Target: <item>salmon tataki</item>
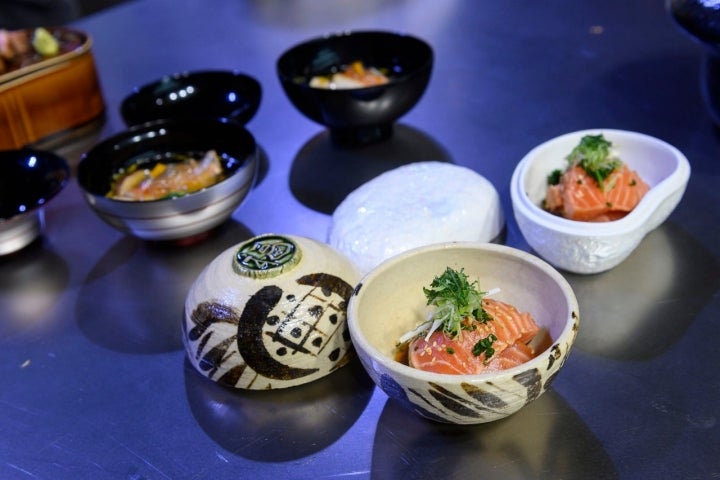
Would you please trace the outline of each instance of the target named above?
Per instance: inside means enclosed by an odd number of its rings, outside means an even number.
[[[436,307],[431,319],[400,339],[399,349],[403,351],[409,366],[430,372],[448,374],[474,374],[511,368],[534,358],[538,353],[530,342],[538,336],[540,329],[529,313],[520,311],[514,306],[504,302],[483,297],[488,293],[478,291],[463,272],[448,268],[441,276],[435,278],[430,288],[424,290],[429,304]]]
[[[589,135],[584,137],[567,158],[568,166],[564,171],[558,170],[551,173],[548,178],[549,186],[542,207],[550,212],[572,220],[598,222],[618,220],[634,209],[651,187],[610,151],[612,144],[601,135]]]

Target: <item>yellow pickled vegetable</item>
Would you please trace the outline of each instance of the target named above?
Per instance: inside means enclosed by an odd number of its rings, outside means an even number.
[[[47,29],[41,27],[34,30],[32,45],[36,52],[43,56],[47,57],[57,55],[59,51],[59,43],[57,40]]]

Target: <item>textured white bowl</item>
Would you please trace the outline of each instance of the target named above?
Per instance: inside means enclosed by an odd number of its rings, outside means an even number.
[[[568,356],[576,336],[579,324],[577,300],[569,284],[555,269],[534,255],[507,246],[475,242],[453,242],[422,247],[402,253],[384,262],[361,279],[348,306],[348,324],[353,343],[363,365],[375,383],[390,397],[421,416],[440,422],[458,424],[472,424],[488,422],[511,415],[543,393],[558,373]],[[512,304],[522,311],[530,312],[540,327],[546,328],[553,342],[550,347],[528,362],[507,370],[476,375],[455,375],[432,373],[413,368],[395,360],[393,352],[398,338],[425,319],[426,299],[422,290],[448,267],[464,270],[472,280],[477,279],[481,290],[500,288],[501,292],[492,297]]]
[[[685,156],[675,147],[659,139],[640,133],[610,129],[594,129],[569,133],[552,139],[532,149],[518,164],[512,176],[510,190],[514,215],[521,232],[534,251],[557,268],[580,274],[598,273],[615,267],[628,257],[648,233],[664,222],[682,198],[690,175],[690,165]],[[569,220],[544,211],[541,207],[547,188],[547,176],[555,169],[566,167],[566,157],[585,135],[603,134],[613,145],[621,159],[652,187],[634,210],[620,220],[595,223]]]
[[[347,304],[360,275],[349,261],[330,247],[312,239],[297,236],[268,234],[254,237],[224,251],[206,267],[193,284],[186,299],[183,338],[190,362],[202,374],[214,381],[233,388],[257,390],[280,389],[307,383],[325,376],[346,364],[353,352],[346,321]]]

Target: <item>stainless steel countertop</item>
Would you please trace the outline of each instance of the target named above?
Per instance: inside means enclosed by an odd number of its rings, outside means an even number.
[[[249,198],[211,239],[189,247],[150,244],[124,236],[99,220],[82,199],[75,180],[47,206],[43,239],[18,254],[0,259],[0,469],[1,479],[140,479],[309,478],[708,479],[720,476],[720,353],[717,323],[720,315],[720,137],[703,106],[699,78],[703,49],[677,28],[659,0],[511,1],[438,0],[341,1],[137,0],[75,22],[94,37],[93,49],[108,109],[105,124],[59,150],[76,167],[81,151],[123,128],[117,107],[132,87],[181,70],[236,69],[258,78],[264,89],[260,111],[248,125],[263,151],[263,173]],[[413,160],[443,159],[470,167],[490,179],[500,193],[507,220],[506,245],[529,250],[512,216],[508,186],[515,164],[535,145],[564,132],[596,127],[628,129],[656,136],[678,147],[689,159],[693,170],[686,194],[670,218],[647,237],[627,261],[607,273],[588,276],[564,274],[576,291],[583,319],[575,347],[551,390],[519,413],[503,421],[461,428],[431,423],[409,414],[374,387],[357,362],[315,383],[281,392],[232,392],[208,381],[187,364],[179,330],[185,295],[202,268],[221,251],[253,235],[275,231],[325,240],[332,210],[354,187],[383,171]],[[275,60],[289,45],[327,32],[367,28],[405,31],[426,39],[435,49],[436,63],[428,90],[417,106],[399,121],[393,139],[366,149],[340,151],[329,143],[327,132],[295,110],[284,95],[275,74]]]

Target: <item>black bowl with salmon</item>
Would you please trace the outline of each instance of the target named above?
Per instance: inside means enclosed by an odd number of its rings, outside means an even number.
[[[255,182],[258,162],[257,144],[253,136],[239,123],[226,119],[188,118],[152,121],[129,129],[103,141],[83,155],[78,166],[78,183],[88,204],[105,222],[124,233],[148,240],[176,240],[192,238],[204,233],[226,221],[245,199]]]
[[[285,51],[277,60],[277,73],[281,84],[291,103],[309,119],[327,127],[335,144],[342,146],[363,146],[381,141],[392,136],[394,122],[414,107],[423,95],[430,80],[434,57],[432,47],[422,39],[406,34],[383,31],[355,31],[332,34],[308,40]]]

